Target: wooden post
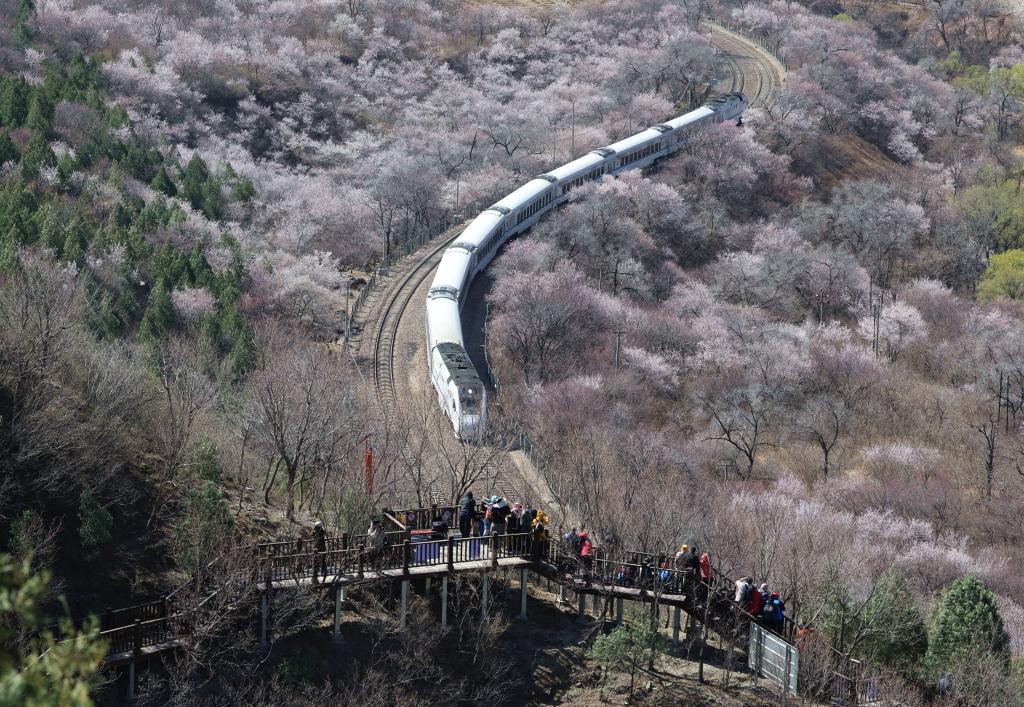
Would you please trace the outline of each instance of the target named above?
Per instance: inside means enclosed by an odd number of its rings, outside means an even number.
[[[491,551],[491,567],[498,567],[498,543],[499,537],[496,533],[491,536],[491,541],[490,545]]]
[[[449,573],[454,572],[454,548],[455,539],[453,536],[449,536],[447,540],[447,566]]]
[[[677,605],[673,610],[673,636],[672,640],[674,648],[679,646],[679,637],[681,626],[680,608]]]
[[[528,594],[527,589],[527,569],[524,568],[520,570],[520,583],[521,601],[520,614],[519,618],[524,621],[527,620],[527,598]]]
[[[128,678],[127,695],[130,700],[135,699],[136,693],[136,662],[141,654],[142,635],[141,634],[141,619],[135,618],[133,625],[133,642],[132,659],[128,667]]]
[[[616,597],[616,617],[615,621],[616,625],[621,625],[623,621],[623,609],[624,601],[622,597]]]
[[[409,580],[402,580],[401,585],[401,598],[400,621],[400,629],[405,630],[407,623],[408,600]]]
[[[334,623],[333,638],[336,641],[340,641],[340,629],[341,603],[343,600],[343,588],[339,585],[335,587]]]
[[[443,629],[447,627],[448,594],[448,575],[442,577],[441,604],[441,624]]]
[[[592,613],[595,617],[600,615],[599,603],[600,599],[599,594],[593,594],[592,597]]]
[[[409,576],[410,572],[409,573],[411,554],[411,543],[408,539],[403,542],[403,576]]]
[[[582,592],[578,592],[578,623],[584,623],[585,619],[586,599],[586,595]]]
[[[361,548],[358,554],[358,559],[357,576],[360,580],[364,579],[364,571],[365,555],[365,551]]]
[[[431,590],[431,577],[428,576],[425,580],[425,591],[428,595],[429,594]]]

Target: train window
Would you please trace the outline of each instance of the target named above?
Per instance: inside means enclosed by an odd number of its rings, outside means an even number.
[[[479,414],[480,408],[480,392],[478,388],[474,386],[463,386],[459,388],[459,399],[463,414]]]

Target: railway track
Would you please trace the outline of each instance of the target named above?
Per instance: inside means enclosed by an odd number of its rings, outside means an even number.
[[[740,35],[715,24],[710,24],[712,43],[721,51],[732,76],[730,92],[740,91],[746,93],[750,101],[750,107],[760,107],[771,104],[777,90],[781,88],[784,82],[784,69],[775,58],[754,43]]]
[[[426,253],[408,273],[404,273],[385,301],[374,338],[374,379],[378,400],[386,417],[397,409],[398,396],[396,370],[396,347],[400,322],[410,302],[425,280],[434,272],[446,249],[464,228],[466,224],[461,224],[446,231],[429,245]]]

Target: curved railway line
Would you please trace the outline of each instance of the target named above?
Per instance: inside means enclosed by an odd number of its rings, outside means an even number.
[[[390,277],[378,286],[384,291],[375,312],[368,311],[368,323],[373,320],[371,349],[364,356],[372,358],[376,394],[386,419],[394,419],[401,401],[411,399],[417,392],[411,381],[415,366],[414,355],[424,330],[424,310],[417,311],[417,303],[426,301],[432,274],[448,246],[465,227],[464,223],[447,230],[430,242],[412,267],[397,267]],[[750,98],[752,108],[769,103],[775,91],[784,81],[785,70],[775,57],[742,36],[717,25],[708,23],[712,42],[718,48],[731,76],[728,92],[743,92]],[[532,498],[548,504],[549,508],[557,508],[542,476],[526,462],[512,452],[506,455],[505,471],[494,475],[495,479],[503,478],[505,473],[518,474],[521,478],[519,483],[506,478],[494,488],[508,495],[514,487],[535,489],[536,494]],[[429,376],[429,370],[424,366],[425,376]]]
[[[379,322],[376,327],[373,338],[374,380],[378,399],[386,416],[396,409],[398,398],[398,386],[396,374],[396,350],[400,324],[410,303],[429,275],[433,273],[446,249],[466,225],[461,224],[448,230],[429,244],[427,253],[417,262],[415,266],[398,281],[394,289],[385,299]]]

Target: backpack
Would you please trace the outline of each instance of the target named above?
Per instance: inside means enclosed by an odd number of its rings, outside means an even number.
[[[751,600],[752,588],[750,584],[744,584],[741,590],[740,597],[740,604],[744,605],[749,604]]]

